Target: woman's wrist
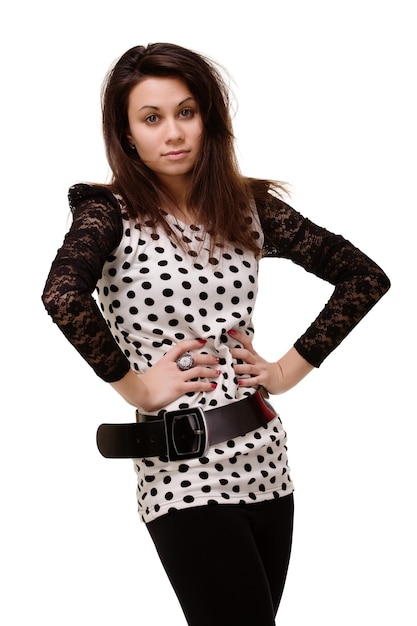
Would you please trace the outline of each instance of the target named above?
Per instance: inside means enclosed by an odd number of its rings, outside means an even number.
[[[274,364],[277,370],[277,377],[279,380],[279,390],[275,392],[276,393],[284,393],[295,386],[309,373],[314,369],[314,366],[304,359],[293,346],[285,355]]]
[[[141,379],[141,376],[130,369],[124,377],[117,381],[110,383],[113,388],[122,396],[127,403],[137,408],[143,405],[145,401],[147,390],[146,386]]]

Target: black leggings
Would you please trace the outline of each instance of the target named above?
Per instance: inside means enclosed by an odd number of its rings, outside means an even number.
[[[294,506],[292,494],[278,499],[252,504],[225,504],[196,507],[168,513],[147,524],[148,528],[166,572],[182,606],[189,626],[273,626],[285,583],[291,548]]]

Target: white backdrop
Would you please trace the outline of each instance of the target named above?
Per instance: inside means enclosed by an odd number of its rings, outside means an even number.
[[[2,578],[0,623],[10,626],[32,623],[47,626],[137,624],[184,625],[182,615],[148,537],[136,514],[135,479],[131,462],[103,460],[95,448],[95,430],[101,421],[132,421],[132,409],[93,374],[50,321],[39,299],[51,262],[68,226],[67,188],[76,181],[106,181],[108,173],[101,140],[99,92],[102,80],[112,61],[133,45],[165,40],[189,47],[215,58],[230,71],[238,104],[235,126],[242,169],[246,175],[278,178],[291,183],[293,206],[318,223],[351,239],[385,269],[393,283],[391,291],[319,370],[286,395],[273,399],[288,431],[290,460],[296,488],[296,522],[293,556],[278,622],[281,626],[416,625],[415,458],[416,421],[415,394],[415,262],[413,232],[416,163],[415,26],[411,1],[212,0],[207,3],[178,3],[171,0],[62,3],[26,0],[3,9],[1,122],[2,178],[2,371],[0,563]],[[331,294],[328,286],[285,261],[265,260],[261,265],[256,348],[268,358],[278,358],[306,328]]]

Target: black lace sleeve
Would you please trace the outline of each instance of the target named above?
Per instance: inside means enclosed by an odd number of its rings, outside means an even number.
[[[331,297],[316,319],[294,345],[298,352],[311,364],[318,367],[329,354],[333,351],[390,287],[390,281],[381,268],[368,257],[344,238],[316,225],[276,197],[272,196],[267,200],[257,200],[257,207],[265,239],[264,246],[264,255],[289,259],[306,270],[336,286]]]
[[[122,225],[120,209],[116,198],[104,187],[80,184],[71,188],[69,192],[69,201],[73,216],[73,222],[51,267],[42,296],[43,303],[54,321],[70,342],[79,352],[100,378],[107,382],[113,382],[121,379],[130,368],[129,362],[114,339],[99,309],[93,296],[97,281],[101,276],[103,264],[120,241],[122,233]]]

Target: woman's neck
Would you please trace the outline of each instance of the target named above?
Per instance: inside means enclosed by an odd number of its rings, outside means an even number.
[[[185,223],[190,224],[195,223],[196,211],[190,206],[188,200],[189,184],[189,177],[185,181],[183,178],[179,179],[175,177],[169,180],[165,180],[161,181],[167,192],[167,196],[166,205],[161,208],[167,212]]]

